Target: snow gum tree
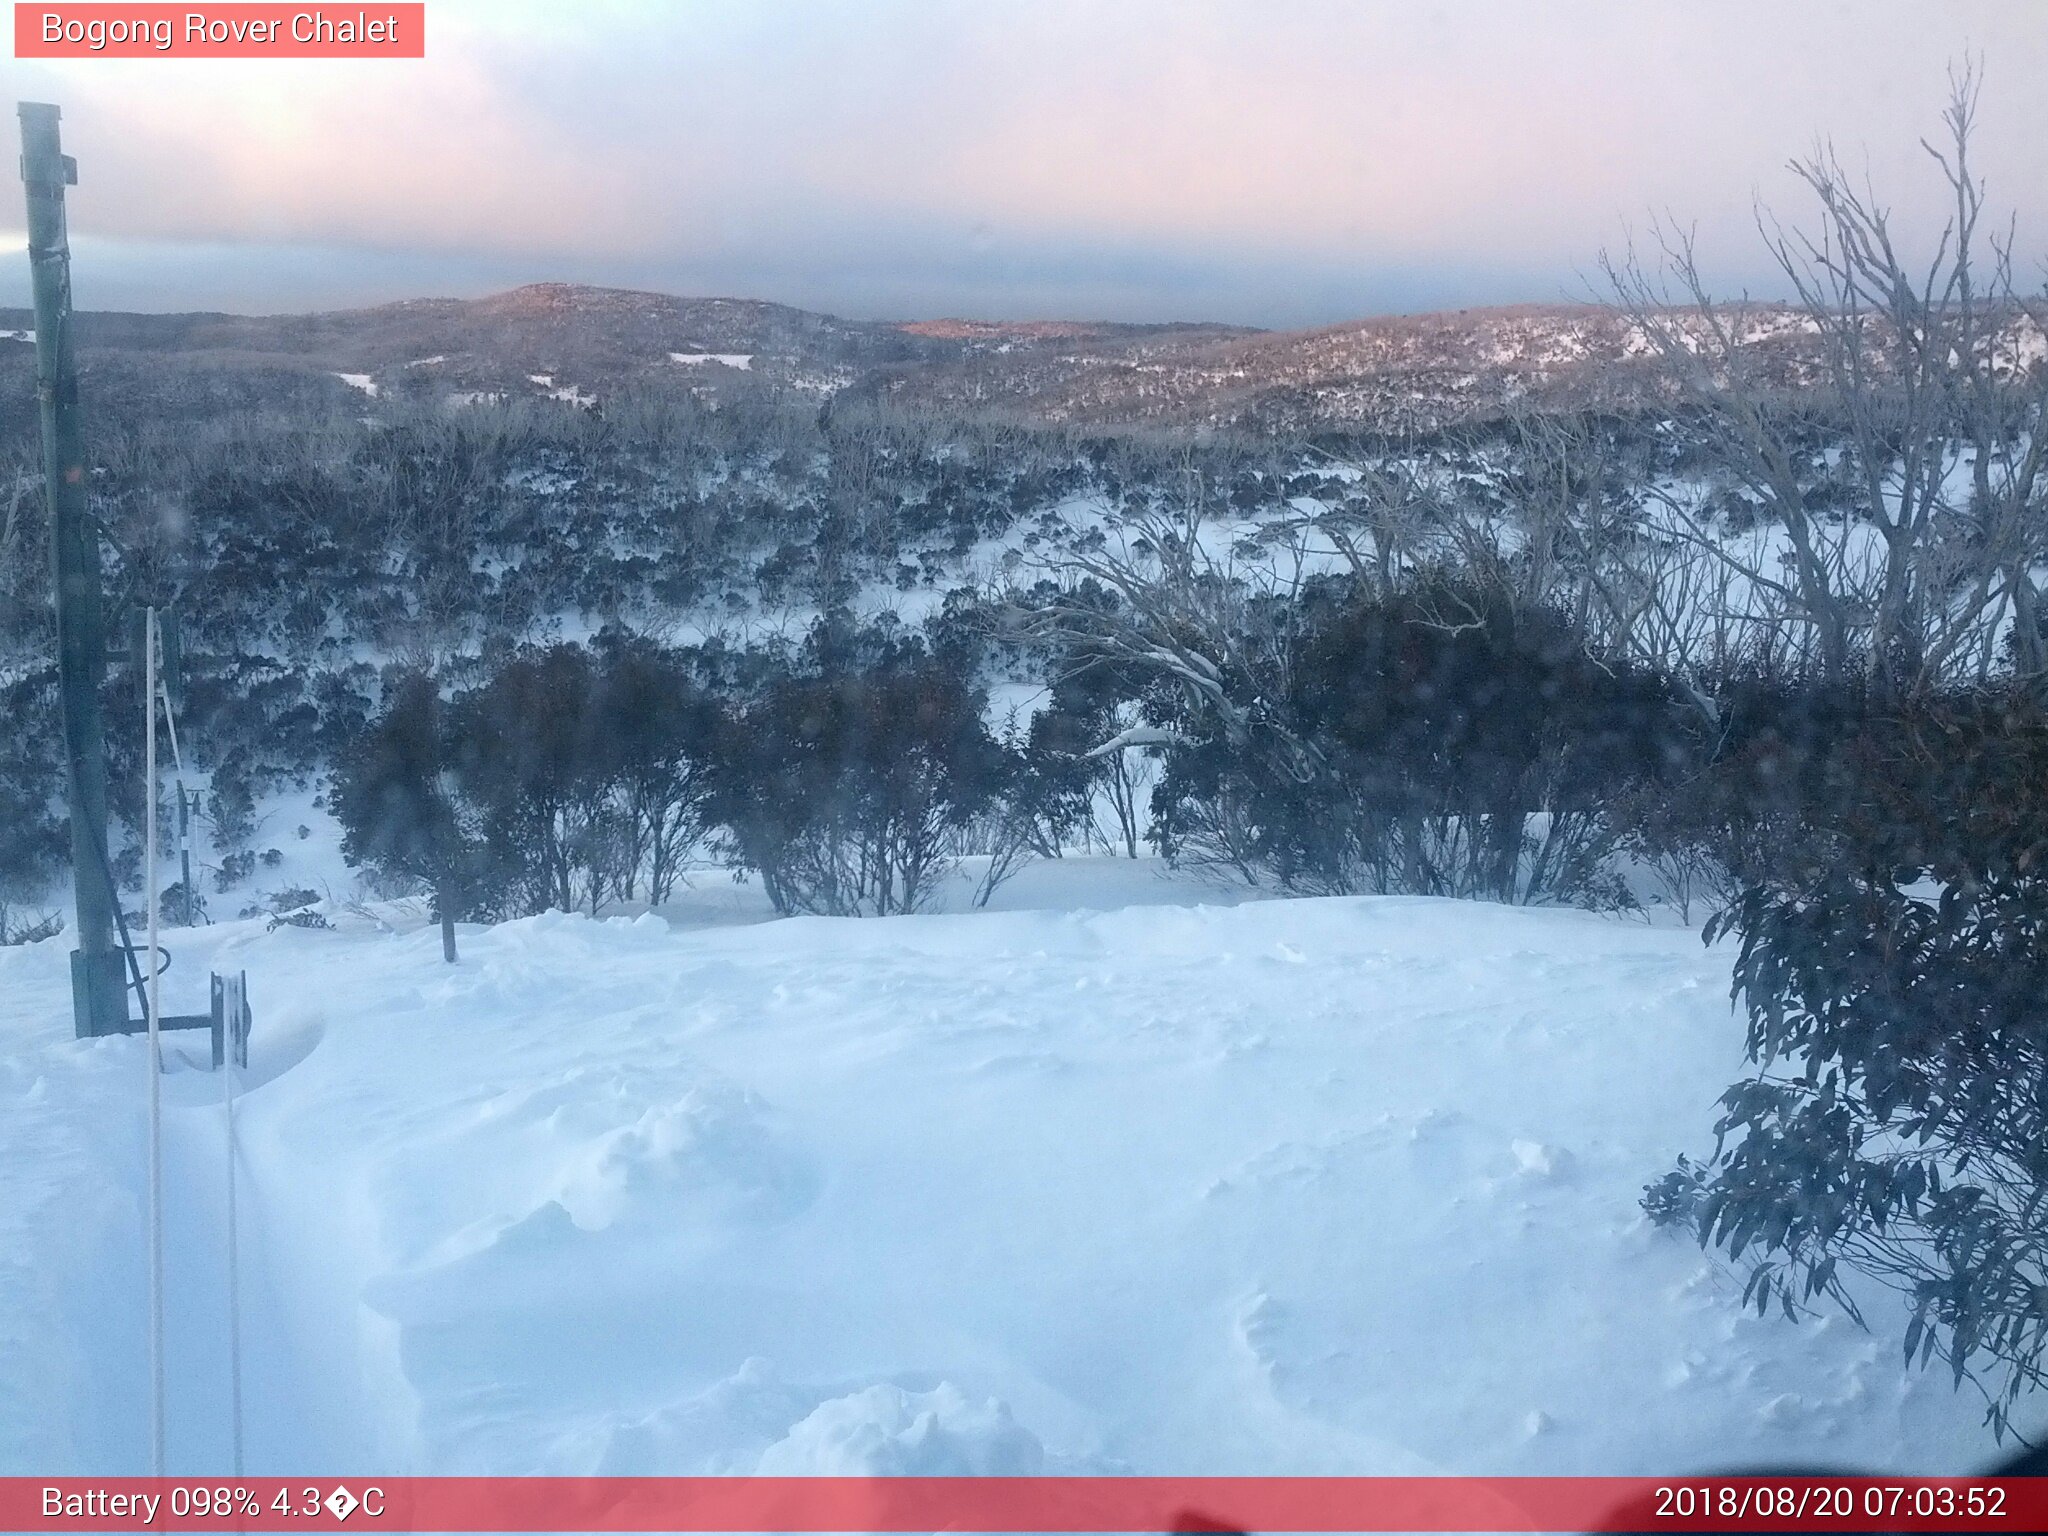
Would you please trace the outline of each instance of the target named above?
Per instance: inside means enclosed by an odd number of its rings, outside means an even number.
[[[417,672],[403,674],[389,691],[383,711],[341,756],[336,768],[331,806],[344,829],[343,856],[352,864],[367,864],[389,875],[420,882],[430,890],[447,963],[457,961],[455,922],[471,915],[479,895],[486,851],[454,785],[449,725],[438,687],[430,677]]]
[[[2048,447],[2039,428],[2048,392],[2048,298],[2023,288],[2009,232],[2001,235],[1970,157],[1979,81],[1972,70],[1957,76],[1939,141],[1926,143],[1951,212],[1928,249],[1916,253],[1885,203],[1825,145],[1790,166],[1817,211],[1809,229],[1759,216],[1767,248],[1795,301],[1788,309],[1727,301],[1714,296],[1687,233],[1663,230],[1661,270],[1628,257],[1604,263],[1614,297],[1636,340],[1660,365],[1676,429],[1697,472],[1654,487],[1655,512],[1701,561],[1724,567],[1756,614],[1782,629],[1788,662],[1833,679],[1858,669],[1894,692],[1986,679],[2004,663],[2027,679],[2048,678],[2048,638],[2040,612],[2039,571],[2048,546]],[[1745,502],[1758,535],[1738,538],[1717,514],[1717,494]],[[1789,353],[1761,344],[1779,333],[1797,343]]]
[[[735,865],[757,870],[777,911],[880,916],[925,907],[953,863],[948,851],[957,836],[1007,798],[1018,763],[986,727],[986,692],[920,643],[869,632],[828,617],[813,634],[803,657],[775,674],[738,713],[719,763],[715,810]]]

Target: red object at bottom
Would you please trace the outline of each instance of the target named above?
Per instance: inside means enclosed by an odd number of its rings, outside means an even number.
[[[235,1531],[1126,1532],[2031,1531],[2048,1530],[2048,1479],[1807,1478],[1163,1477],[933,1477],[387,1478],[363,1477],[285,1479],[0,1478],[0,1528],[9,1531]]]

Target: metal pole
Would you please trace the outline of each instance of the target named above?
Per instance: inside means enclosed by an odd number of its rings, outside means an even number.
[[[178,611],[175,607],[159,614],[159,637],[161,652],[160,694],[167,724],[170,728],[176,770],[175,789],[177,800],[176,838],[180,864],[181,910],[184,927],[193,927],[196,922],[190,858],[190,806],[183,778],[184,767],[176,736],[176,719],[183,707],[183,661],[182,628]]]
[[[229,1040],[221,1063],[227,1158],[226,1215],[227,1236],[226,1251],[230,1386],[232,1470],[237,1478],[244,1473],[241,1316],[240,1311],[235,1110],[235,1083],[239,1064],[237,1046]]]
[[[75,1030],[82,1037],[123,1032],[128,1020],[121,955],[114,945],[116,901],[106,858],[107,799],[104,739],[97,693],[106,663],[98,536],[88,516],[71,319],[71,298],[64,187],[76,182],[76,163],[61,153],[56,105],[23,102],[18,105],[35,314],[38,392],[52,558],[78,942],[72,960]]]
[[[159,885],[157,827],[158,786],[156,732],[157,624],[154,607],[145,610],[145,870],[147,941],[150,969],[146,994],[149,1089],[148,1100],[148,1178],[151,1413],[152,1473],[159,1478],[165,1474],[164,1255],[161,1079],[162,1069],[158,923]]]
[[[195,896],[193,892],[190,853],[190,823],[188,794],[181,777],[175,786],[178,800],[177,825],[178,850],[180,860],[183,919],[185,927],[196,926]]]

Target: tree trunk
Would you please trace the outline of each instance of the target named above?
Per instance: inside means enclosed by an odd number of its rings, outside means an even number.
[[[1424,837],[1423,817],[1418,809],[1405,804],[1398,813],[1399,836],[1401,844],[1401,889],[1404,894],[1425,894],[1424,887],[1423,841]]]
[[[1513,904],[1517,895],[1517,876],[1526,825],[1526,812],[1515,795],[1502,798],[1488,818],[1493,842],[1491,882],[1500,901]]]
[[[1129,859],[1137,859],[1137,824],[1135,776],[1131,773],[1123,754],[1119,753],[1114,761],[1111,786],[1112,800]]]

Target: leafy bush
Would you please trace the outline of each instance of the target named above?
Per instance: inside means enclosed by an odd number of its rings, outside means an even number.
[[[667,900],[705,829],[712,759],[722,718],[717,701],[696,681],[683,654],[609,630],[591,648],[569,645],[524,650],[502,660],[486,680],[450,703],[424,674],[403,674],[391,687],[385,709],[342,754],[331,799],[344,827],[344,857],[373,867],[387,884],[415,881],[433,891],[451,956],[454,921],[599,905],[613,898]]]
[[[159,897],[159,922],[165,926],[183,926],[189,921],[196,924],[209,923],[204,897],[195,888],[189,892],[183,880],[173,882],[161,891]]]
[[[254,852],[244,850],[224,855],[216,869],[214,877],[217,890],[224,894],[230,891],[253,875],[256,865]],[[117,857],[113,865],[116,879],[123,887],[135,884],[138,877],[139,860]]]
[[[1617,907],[1630,898],[1610,865],[1620,831],[1608,808],[1627,786],[1658,775],[1676,714],[1658,680],[1596,663],[1569,622],[1545,609],[1517,607],[1499,590],[1438,581],[1398,594],[1312,596],[1301,616],[1285,694],[1263,708],[1314,755],[1293,773],[1276,772],[1257,746],[1208,732],[1174,755],[1155,797],[1155,830],[1165,850],[1314,892],[1389,891]]]
[[[2028,698],[1976,696],[1870,708],[1855,730],[1807,760],[1806,832],[1707,932],[1739,935],[1734,988],[1748,1016],[1748,1050],[1759,1071],[1724,1094],[1714,1157],[1653,1184],[1644,1203],[1654,1217],[1694,1225],[1702,1240],[1749,1264],[1748,1301],[1794,1314],[1819,1297],[1857,1313],[1849,1277],[1860,1274],[1902,1293],[1911,1305],[1903,1343],[1907,1359],[1945,1358],[1957,1382],[1987,1374],[1988,1420],[2001,1434],[2021,1391],[2043,1382],[2048,1327],[2048,1001],[2048,715]]]
[[[520,653],[457,703],[453,725],[455,779],[518,911],[597,906],[610,899],[667,900],[706,828],[713,761],[724,719],[717,699],[697,682],[684,655],[612,630],[590,648],[564,644]]]
[[[225,854],[238,855],[247,852],[257,829],[255,788],[246,763],[237,753],[221,758],[213,773],[206,798],[206,813],[211,824],[215,848]]]
[[[57,734],[54,667],[0,686],[0,714],[10,725],[0,736],[0,909],[39,899],[68,859],[67,824],[58,813],[62,793],[63,761]]]
[[[685,863],[706,834],[711,795],[713,763],[724,733],[724,715],[719,699],[699,682],[682,654],[615,630],[597,636],[595,695],[592,704],[596,777],[604,784],[623,835],[611,882],[615,893],[631,901],[643,887],[649,903],[660,904],[672,895]]]
[[[515,911],[573,910],[586,892],[595,906],[600,893],[578,877],[598,870],[600,883],[613,867],[610,843],[620,832],[606,794],[603,740],[595,710],[596,674],[588,651],[567,644],[520,652],[483,685],[462,696],[451,711],[450,755],[463,803],[474,811],[477,826]]]
[[[395,678],[382,711],[345,751],[337,765],[329,805],[343,829],[342,855],[352,864],[368,864],[387,881],[418,881],[432,893],[434,913],[442,928],[445,958],[455,960],[454,923],[496,910],[502,885],[477,827],[475,813],[460,801],[451,764],[455,754],[446,709],[434,680],[417,672]]]
[[[806,670],[784,669],[741,712],[721,754],[714,814],[726,830],[728,856],[737,865],[758,870],[776,911],[868,915],[919,910],[952,866],[946,840],[1002,800],[1018,767],[984,725],[985,694],[917,643],[882,632],[854,632],[828,621],[810,638]]]

